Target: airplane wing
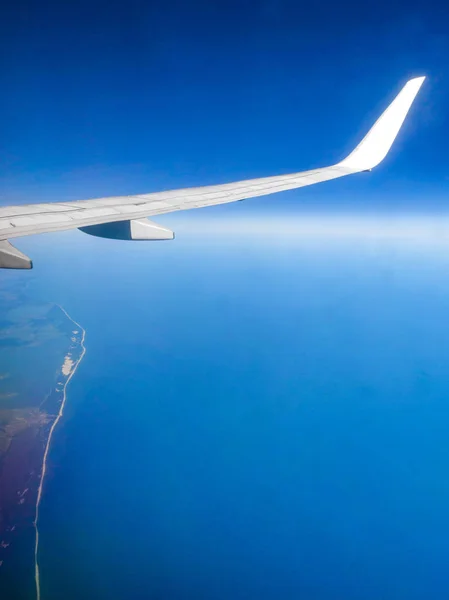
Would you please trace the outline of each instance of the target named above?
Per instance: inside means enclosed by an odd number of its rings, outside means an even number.
[[[408,81],[403,88],[352,153],[340,162],[332,166],[286,175],[247,180],[232,183],[129,196],[121,196],[69,202],[35,204],[0,207],[0,268],[32,268],[32,261],[7,241],[12,238],[28,235],[76,228],[95,236],[118,239],[139,240],[173,239],[174,234],[166,228],[149,221],[146,217],[182,210],[197,208],[236,201],[293,189],[372,169],[384,159],[398,133],[412,103],[425,78],[419,77]]]

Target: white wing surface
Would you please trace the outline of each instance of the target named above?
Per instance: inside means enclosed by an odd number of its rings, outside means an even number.
[[[293,189],[372,169],[382,161],[388,152],[425,78],[421,77],[409,81],[356,148],[347,158],[332,166],[286,175],[247,180],[225,184],[130,196],[121,196],[69,202],[35,204],[0,207],[0,268],[31,268],[31,261],[6,241],[9,239],[27,235],[78,228],[93,235],[118,239],[173,239],[172,232],[143,218],[161,214],[231,202]]]

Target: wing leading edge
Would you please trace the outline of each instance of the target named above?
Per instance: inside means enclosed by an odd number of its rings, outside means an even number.
[[[159,226],[153,223],[146,230],[145,237],[117,236],[115,232],[122,229],[107,224],[119,222],[128,222],[127,231],[142,231],[142,223],[137,220],[155,215],[231,202],[293,189],[372,169],[384,159],[392,145],[425,78],[419,77],[408,81],[393,101],[383,113],[357,147],[342,161],[332,166],[286,175],[247,180],[225,184],[130,196],[122,196],[70,202],[20,205],[0,208],[0,268],[31,268],[31,261],[10,245],[6,240],[27,235],[78,228],[93,235],[98,235],[123,239],[172,239],[172,235],[162,235],[156,231]],[[151,230],[156,232],[152,238]]]

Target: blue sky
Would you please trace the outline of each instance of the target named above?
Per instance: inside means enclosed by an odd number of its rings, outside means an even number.
[[[265,198],[245,204],[245,210],[260,211],[284,208],[295,211],[332,206],[377,210],[381,206],[413,207],[425,211],[428,207],[445,208],[448,187],[446,147],[449,118],[449,85],[446,75],[449,56],[448,9],[443,2],[344,3],[250,2],[119,2],[35,3],[25,1],[8,5],[2,17],[0,43],[4,64],[0,76],[1,89],[0,203],[66,200],[151,191],[275,174],[322,166],[339,159],[353,147],[404,82],[411,76],[425,74],[429,77],[389,158],[376,172],[285,194],[280,198]],[[236,207],[213,208],[217,215]]]

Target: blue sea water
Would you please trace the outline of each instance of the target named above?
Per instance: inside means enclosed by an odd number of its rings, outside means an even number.
[[[199,240],[187,237],[170,244],[116,246],[116,242],[83,238],[84,250],[73,254],[73,240],[68,233],[57,255],[46,261],[56,237],[35,250],[35,295],[58,301],[86,330],[86,355],[68,390],[66,418],[56,433],[40,515],[42,600],[103,599],[225,600],[242,598],[327,600],[448,598],[449,588],[449,297],[449,247],[420,246],[410,241],[356,239],[344,240],[217,236]]]

